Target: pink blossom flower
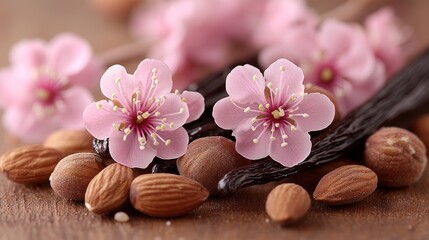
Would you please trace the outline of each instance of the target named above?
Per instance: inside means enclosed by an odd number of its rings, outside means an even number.
[[[0,77],[0,89],[2,104],[5,109],[3,122],[7,131],[27,142],[33,142],[41,140],[53,131],[60,128],[71,129],[79,129],[84,127],[82,116],[85,106],[93,101],[93,97],[87,88],[94,85],[101,72],[101,64],[93,58],[90,46],[84,39],[72,34],[60,34],[49,43],[38,39],[20,41],[11,49],[11,66],[1,70]]]
[[[149,39],[150,45],[149,56],[164,61],[173,71],[175,77],[174,88],[184,89],[191,83],[210,72],[221,68],[233,61],[242,54],[248,54],[253,52],[251,45],[251,35],[265,1],[241,0],[198,1],[194,0],[164,1],[153,7],[137,13],[133,19],[131,27],[135,35],[144,40]],[[212,13],[215,8],[216,14]]]
[[[226,79],[226,90],[229,96],[217,102],[214,107],[213,114],[216,124],[222,128],[233,130],[233,134],[236,138],[236,150],[245,157],[251,159],[260,159],[269,155],[273,159],[285,166],[292,166],[302,161],[310,154],[311,144],[309,132],[325,128],[333,121],[335,110],[333,103],[324,95],[317,93],[305,94],[303,82],[304,76],[301,69],[286,59],[280,59],[269,66],[265,71],[263,76],[257,68],[249,65],[239,66],[233,69]]]
[[[308,29],[296,29],[292,31],[282,44],[278,44],[268,47],[261,52],[260,57],[261,64],[265,66],[271,61],[280,57],[286,57],[298,65],[304,70],[305,76],[305,82],[314,84],[322,87],[330,91],[338,98],[340,105],[340,111],[344,114],[366,101],[384,85],[385,81],[385,69],[381,62],[377,60],[371,48],[361,27],[333,20],[327,20],[322,25],[318,32],[312,31]]]
[[[317,14],[307,6],[305,0],[268,0],[265,5],[262,13],[260,17],[260,21],[256,24],[256,28],[253,33],[253,40],[255,45],[259,47],[265,47],[277,43],[282,42],[284,38],[290,36],[289,32],[295,28],[304,29],[310,29],[314,30],[316,28],[319,21]]]
[[[407,27],[401,25],[392,8],[388,7],[384,7],[371,15],[365,20],[365,25],[369,41],[378,59],[383,62],[386,68],[387,75],[390,76],[399,70],[404,64],[406,54],[405,43],[411,38],[411,30]]]
[[[111,100],[104,100],[92,103],[85,109],[83,117],[88,131],[98,139],[109,139],[110,154],[114,160],[124,165],[131,167],[146,168],[156,156],[162,159],[171,159],[179,157],[185,153],[189,139],[187,132],[182,126],[188,121],[194,120],[201,115],[204,107],[203,99],[200,94],[186,91],[182,94],[177,93],[170,93],[172,88],[172,78],[170,69],[162,61],[146,59],[139,64],[133,76],[128,74],[122,66],[116,65],[109,68],[102,77],[100,84],[102,93]]]

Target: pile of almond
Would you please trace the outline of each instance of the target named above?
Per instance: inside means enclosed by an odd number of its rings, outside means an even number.
[[[209,195],[218,195],[217,184],[222,176],[233,169],[251,163],[236,152],[232,141],[222,137],[207,137],[196,140],[189,145],[187,153],[176,162],[181,175],[161,173],[143,173],[103,158],[92,150],[93,137],[85,131],[64,130],[52,134],[43,144],[22,146],[3,154],[0,158],[0,170],[12,181],[23,184],[37,184],[50,182],[53,191],[64,198],[83,202],[88,210],[97,214],[115,213],[116,221],[128,221],[128,215],[119,211],[129,204],[143,214],[155,217],[174,217],[183,215],[195,209],[208,200]],[[328,205],[342,205],[355,203],[369,197],[379,186],[388,187],[403,187],[417,182],[422,175],[427,163],[426,147],[428,138],[423,138],[424,143],[414,134],[404,129],[390,127],[381,129],[367,139],[363,161],[359,164],[346,160],[340,160],[326,167],[322,167],[298,174],[289,180],[295,183],[283,183],[274,188],[267,197],[266,210],[272,221],[284,225],[293,223],[303,218],[310,209],[313,201]],[[416,129],[417,136],[426,136],[428,130],[417,121]],[[317,186],[309,187],[310,179],[317,179]],[[307,190],[314,190],[311,198]]]

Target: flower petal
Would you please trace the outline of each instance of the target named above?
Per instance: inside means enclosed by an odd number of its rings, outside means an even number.
[[[197,120],[203,113],[205,109],[204,102],[204,98],[200,93],[191,91],[184,91],[182,94],[182,98],[186,98],[186,103],[188,107],[189,112],[189,116],[186,122],[187,123]]]
[[[27,108],[23,107],[17,108],[12,107],[6,109],[3,120],[4,126],[7,131],[15,136],[19,137],[23,141],[29,143],[33,143],[42,141],[45,138],[51,133],[58,128],[58,123],[57,118],[53,117],[42,119],[38,119],[34,112],[31,108]]]
[[[84,128],[83,113],[86,107],[93,102],[93,96],[86,88],[78,86],[74,86],[67,90],[63,94],[63,105],[59,107],[58,117],[62,126],[63,127],[69,129],[77,129]]]
[[[297,66],[288,60],[284,59],[279,59],[273,63],[265,70],[264,75],[267,82],[271,82],[273,85],[273,89],[279,88],[277,89],[284,94],[280,94],[285,98],[293,94],[300,95],[304,90],[303,79],[304,81],[304,75],[302,69]],[[287,99],[284,100],[287,101]]]
[[[234,131],[233,134],[236,138],[236,148],[237,152],[246,158],[252,160],[256,160],[261,159],[269,155],[270,143],[270,137],[271,135],[269,130],[262,128],[264,127],[258,127],[255,132],[251,130],[243,131],[237,131],[239,132]],[[260,135],[259,139],[257,144],[252,141],[257,138]]]
[[[133,76],[128,74],[123,66],[119,65],[113,65],[107,69],[105,73],[102,75],[100,83],[101,91],[105,97],[112,99],[115,95],[124,106],[128,105],[129,107],[131,104],[132,96],[137,90],[142,85],[136,80],[135,80]]]
[[[92,52],[91,48],[85,40],[78,36],[73,34],[62,34],[57,36],[51,41],[48,52],[48,56],[49,56],[47,64],[59,73],[66,76],[78,73],[80,71],[87,65],[91,58]]]
[[[226,90],[228,94],[235,102],[243,104],[256,102],[261,103],[266,102],[264,95],[264,90],[266,85],[264,78],[261,73],[258,69],[250,65],[236,66],[228,75],[226,79]]]
[[[46,42],[41,40],[35,39],[33,40],[25,40],[21,41],[13,46],[11,50],[10,57],[12,65],[23,68],[28,69],[32,69],[41,67],[45,63],[47,58],[46,53]]]
[[[189,113],[188,108],[186,103],[181,100],[181,97],[173,93],[168,93],[170,94],[165,95],[165,100],[164,102],[156,111],[160,113],[160,114],[157,118],[157,119],[161,119],[166,118],[166,123],[168,124],[173,123],[169,129],[170,130],[174,130],[182,126],[186,121],[189,117]]]
[[[230,129],[236,131],[240,131],[240,129],[245,130],[249,130],[252,124],[251,120],[256,114],[251,115],[251,113],[246,113],[241,109],[240,109],[232,103],[232,99],[229,97],[220,100],[214,105],[213,110],[213,115],[215,123],[220,127],[224,129]]]
[[[118,131],[114,130],[109,139],[109,150],[113,160],[131,168],[147,168],[149,164],[153,161],[156,152],[151,147],[146,145],[146,148],[143,150],[140,149],[140,145],[136,131],[131,131],[124,142],[124,135],[122,131]]]
[[[271,143],[270,150],[269,154],[271,158],[286,167],[291,167],[303,161],[307,158],[310,153],[312,145],[310,140],[310,136],[308,133],[300,131],[292,131],[288,128],[285,128],[285,132],[289,137],[284,141],[288,143],[285,147],[281,147],[282,139],[280,131],[275,131],[274,137],[277,139]]]
[[[92,88],[99,84],[100,79],[104,70],[101,62],[97,59],[92,59],[84,68],[83,70],[73,75],[69,76],[69,81],[73,84],[80,85],[85,87]]]
[[[168,66],[164,63],[158,60],[150,59],[144,59],[138,66],[134,74],[136,80],[140,81],[142,85],[142,96],[145,98],[156,97],[160,97],[170,92],[171,92],[173,82],[172,81],[172,75],[171,71]],[[157,81],[155,83],[155,77]]]
[[[189,137],[187,131],[182,127],[181,127],[173,131],[158,131],[157,133],[160,137],[169,142],[167,146],[164,142],[158,140],[159,145],[155,146],[152,141],[148,140],[148,144],[154,149],[156,150],[156,156],[162,159],[172,159],[177,158],[185,154],[186,152],[189,141]]]
[[[119,123],[126,122],[125,116],[118,112],[113,112],[113,105],[105,100],[100,101],[92,103],[86,107],[83,113],[83,118],[86,127],[89,132],[95,137],[99,139],[107,139],[112,133],[115,130],[113,126],[114,123]]]
[[[329,126],[332,122],[334,118],[335,114],[335,108],[333,104],[326,95],[318,93],[311,93],[304,97],[298,106],[299,108],[296,112],[292,113],[297,116],[292,118],[297,122],[298,126],[302,131],[307,132],[321,130]],[[300,116],[296,114],[308,114],[308,117]]]

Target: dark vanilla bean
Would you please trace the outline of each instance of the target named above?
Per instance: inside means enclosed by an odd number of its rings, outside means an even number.
[[[388,121],[393,120],[403,114],[407,114],[415,108],[428,102],[429,100],[429,50],[414,62],[410,64],[402,71],[387,83],[387,85],[381,90],[369,101],[348,115],[342,121],[326,130],[325,132],[312,140],[313,144],[312,151],[306,160],[299,164],[293,167],[287,168],[274,161],[259,161],[255,164],[232,171],[224,176],[219,183],[218,187],[221,192],[225,194],[233,193],[241,188],[264,183],[281,180],[302,170],[314,167],[318,165],[333,161],[344,155],[363,143],[368,136],[379,128]]]

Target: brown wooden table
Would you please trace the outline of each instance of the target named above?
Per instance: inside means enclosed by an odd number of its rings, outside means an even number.
[[[359,203],[342,207],[329,207],[313,202],[312,209],[304,220],[287,228],[281,227],[270,222],[264,210],[265,197],[274,184],[245,189],[228,198],[214,198],[187,216],[168,219],[151,218],[128,209],[131,219],[128,223],[116,223],[111,216],[101,216],[92,214],[86,210],[82,203],[69,201],[56,196],[48,185],[36,186],[24,186],[10,182],[4,176],[0,176],[0,239],[243,239],[429,239],[429,172],[426,171],[421,181],[411,187],[395,190],[379,189],[367,199]],[[94,47],[95,52],[100,52],[130,41],[125,22],[111,20],[103,17],[90,9],[84,0],[41,0],[37,1],[13,0],[0,0],[0,66],[8,65],[8,51],[15,41],[28,37],[38,37],[49,39],[58,33],[64,31],[76,32],[89,40]],[[416,30],[416,51],[420,51],[429,41],[429,31],[426,26],[429,21],[429,1],[423,0],[401,1],[397,0],[393,3],[400,16]],[[325,11],[342,0],[318,1],[314,0],[309,3],[321,11]],[[0,148],[1,153],[15,144],[1,129]],[[131,72],[137,62],[127,62]]]

